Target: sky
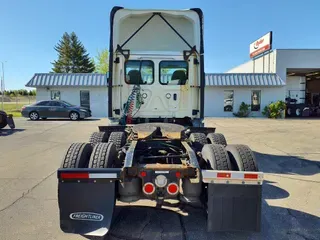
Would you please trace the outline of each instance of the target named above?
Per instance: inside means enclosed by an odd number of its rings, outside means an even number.
[[[273,30],[273,49],[280,48],[320,48],[319,14],[320,0],[267,0],[263,1],[253,0],[165,0],[158,1],[146,0],[55,0],[0,0],[0,62],[4,61],[5,85],[6,90],[25,88],[25,84],[30,80],[35,73],[43,73],[51,71],[53,61],[57,59],[57,54],[54,47],[61,38],[64,32],[75,32],[87,50],[91,57],[96,56],[98,50],[108,48],[109,36],[109,14],[113,6],[121,6],[125,8],[174,9],[202,8],[204,14],[205,73],[217,73],[224,72],[249,60],[249,44],[268,32]]]

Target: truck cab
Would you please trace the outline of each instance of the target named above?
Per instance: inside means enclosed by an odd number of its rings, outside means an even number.
[[[110,69],[108,81],[109,91],[109,118],[125,124],[147,122],[171,122],[194,126],[199,126],[203,118],[204,80],[202,13],[199,9],[192,9],[180,11],[168,10],[140,10],[124,9],[120,7],[115,7],[111,14],[110,39]]]

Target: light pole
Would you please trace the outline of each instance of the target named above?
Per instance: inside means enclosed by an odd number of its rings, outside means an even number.
[[[5,88],[4,81],[4,62],[0,62],[2,63],[2,78],[1,85],[2,99],[2,109],[4,112],[4,92]]]

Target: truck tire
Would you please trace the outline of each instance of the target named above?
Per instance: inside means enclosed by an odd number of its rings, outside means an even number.
[[[7,126],[7,114],[5,112],[1,111],[0,112],[0,129],[1,129]]]
[[[7,126],[8,124],[10,128],[13,129],[15,128],[15,123],[13,119],[13,115],[12,114],[8,114],[7,117],[6,121],[7,119]]]
[[[86,143],[72,143],[70,147],[68,149],[61,164],[61,168],[84,168],[88,166],[89,159],[92,152],[92,147],[90,144]]]
[[[232,166],[233,170],[244,171],[251,171],[256,172],[254,171],[259,171],[258,168],[256,161],[255,156],[253,152],[248,146],[244,145],[236,144],[238,145],[229,145],[225,148],[228,153]]]
[[[208,143],[207,140],[207,138],[205,134],[203,133],[191,133],[189,137],[189,139],[192,143],[192,145],[196,150],[197,151],[201,151],[202,147],[206,144]]]
[[[111,168],[115,166],[117,157],[117,150],[115,144],[111,143],[97,143],[93,149],[89,163],[89,168]]]
[[[202,157],[206,163],[206,169],[215,170],[231,170],[231,163],[227,152],[223,146],[222,145],[214,144],[207,144],[203,146],[201,153],[202,153]]]
[[[219,133],[211,133],[207,134],[207,141],[212,144],[219,144],[225,146],[227,146],[227,142],[223,134]]]
[[[126,136],[124,132],[111,132],[111,134],[110,134],[108,142],[114,143],[117,149],[119,149],[125,145],[126,143]]]
[[[89,139],[89,142],[94,148],[95,144],[103,142],[107,142],[108,141],[108,137],[109,137],[107,133],[105,132],[96,132],[92,133]]]

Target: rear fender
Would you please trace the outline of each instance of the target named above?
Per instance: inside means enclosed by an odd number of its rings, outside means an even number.
[[[207,228],[208,232],[223,231],[244,231],[259,232],[261,228],[261,215],[262,193],[262,187],[263,177],[261,172],[244,172],[224,171],[202,170],[203,182],[208,183],[207,194],[207,210],[208,214],[207,221]]]
[[[113,214],[116,198],[116,192],[115,183],[120,177],[121,169],[58,169],[58,202],[60,218],[60,227],[63,232],[85,235],[96,236],[105,236],[109,230],[112,222]]]

